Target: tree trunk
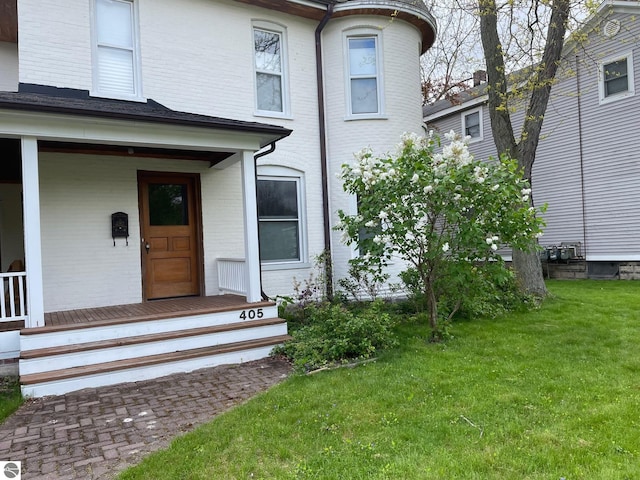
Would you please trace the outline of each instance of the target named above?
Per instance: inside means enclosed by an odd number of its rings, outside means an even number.
[[[516,277],[520,291],[541,298],[547,296],[547,291],[544,279],[541,263],[538,255],[536,251],[529,252],[513,249],[513,266],[516,273]]]
[[[570,8],[570,0],[555,0],[549,4],[552,10],[542,60],[535,70],[531,93],[519,142],[516,142],[511,123],[508,102],[508,88],[502,47],[498,33],[496,0],[479,0],[480,26],[488,78],[488,101],[493,138],[499,154],[506,153],[517,160],[523,172],[523,177],[531,182],[531,175],[545,112],[547,107],[552,85],[561,56]],[[518,283],[522,292],[542,297],[547,294],[540,261],[536,251],[527,252],[513,250],[513,263]]]

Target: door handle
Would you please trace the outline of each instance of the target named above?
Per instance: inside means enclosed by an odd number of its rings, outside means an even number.
[[[148,242],[147,244],[146,242],[145,247],[147,254],[148,254],[150,249],[150,245]]]

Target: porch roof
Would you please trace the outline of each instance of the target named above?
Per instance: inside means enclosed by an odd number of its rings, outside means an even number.
[[[88,91],[84,90],[20,83],[18,92],[0,92],[0,109],[7,109],[32,112],[77,115],[111,119],[129,121],[138,121],[237,132],[243,132],[261,135],[263,146],[287,137],[293,131],[280,126],[184,112],[173,110],[151,99],[144,102],[138,102],[94,97],[90,96]]]

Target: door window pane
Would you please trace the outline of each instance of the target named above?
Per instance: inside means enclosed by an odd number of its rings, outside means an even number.
[[[189,225],[188,210],[188,206],[187,185],[181,184],[149,184],[149,211],[150,225],[154,226]]]

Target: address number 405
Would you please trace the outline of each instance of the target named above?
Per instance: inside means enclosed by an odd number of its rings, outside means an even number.
[[[248,319],[250,320],[263,318],[264,314],[262,307],[257,309],[244,310],[240,313],[239,317],[242,321]]]

